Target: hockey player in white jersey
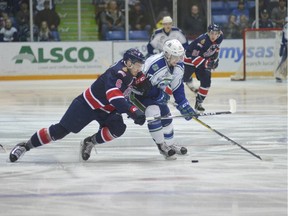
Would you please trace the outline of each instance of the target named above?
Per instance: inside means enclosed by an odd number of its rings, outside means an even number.
[[[151,55],[159,53],[163,51],[163,46],[165,42],[166,41],[172,39],[176,39],[181,42],[181,43],[185,50],[188,45],[188,42],[186,38],[181,29],[178,28],[173,26],[173,21],[171,17],[169,16],[164,16],[162,20],[163,28],[160,28],[154,31],[147,46],[148,57]]]
[[[192,120],[192,115],[196,114],[192,107],[190,106],[188,101],[185,96],[183,82],[184,66],[183,61],[185,52],[181,43],[176,38],[165,42],[162,52],[149,57],[145,62],[143,69],[143,74],[138,75],[134,86],[134,90],[130,95],[130,101],[140,109],[145,112],[146,118],[165,117],[171,115],[170,110],[167,103],[171,96],[173,96],[177,105],[176,107],[185,118],[187,120]],[[175,154],[182,155],[187,154],[187,148],[176,145],[174,138],[174,131],[172,122],[172,118],[169,119],[148,121],[148,129],[160,152],[167,159],[175,159]]]

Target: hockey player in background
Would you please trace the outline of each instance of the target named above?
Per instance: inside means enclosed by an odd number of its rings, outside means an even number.
[[[148,57],[151,55],[159,53],[163,51],[163,46],[165,42],[166,41],[172,39],[176,39],[180,41],[184,48],[185,50],[188,45],[188,42],[185,36],[182,31],[179,28],[172,26],[173,22],[172,18],[169,16],[165,16],[162,20],[163,28],[160,28],[154,31],[147,46]]]
[[[220,45],[223,40],[223,34],[220,27],[216,24],[212,24],[208,26],[208,32],[201,35],[192,42],[191,42],[186,50],[185,55],[184,61],[185,67],[184,77],[184,81],[191,90],[194,91],[194,88],[192,80],[192,74],[195,72],[197,78],[200,82],[200,86],[197,92],[196,98],[195,109],[201,112],[205,111],[202,104],[206,97],[211,84],[211,71],[217,68],[219,61],[218,55],[220,49]]]
[[[153,55],[146,59],[143,69],[143,74],[139,73],[130,97],[131,102],[145,113],[146,118],[151,117],[153,118],[170,116],[171,114],[167,103],[171,96],[173,96],[177,105],[176,107],[185,118],[187,120],[192,120],[192,115],[196,114],[191,106],[185,96],[183,80],[184,68],[183,60],[185,51],[181,43],[176,38],[165,42],[163,48],[163,52]],[[183,155],[187,154],[187,148],[176,145],[174,138],[174,131],[172,122],[171,118],[167,119],[148,121],[148,129],[160,152],[166,159],[176,159],[175,154]]]
[[[17,144],[10,153],[10,161],[13,162],[17,161],[25,152],[33,148],[35,148],[63,138],[70,133],[78,133],[91,122],[95,120],[99,123],[99,130],[93,135],[84,139],[81,143],[81,156],[84,161],[88,160],[90,156],[92,148],[97,144],[101,144],[112,140],[122,135],[126,131],[126,126],[123,121],[121,113],[127,113],[129,117],[133,119],[135,124],[142,125],[146,122],[144,113],[129,103],[124,96],[126,91],[129,91],[136,76],[140,71],[145,59],[143,54],[136,49],[129,49],[124,54],[122,59],[109,68],[85,91],[73,100],[71,104],[63,116],[59,123],[54,124],[47,128],[43,128],[34,133],[28,141]]]
[[[281,60],[275,72],[276,82],[277,82],[281,83],[283,78],[286,78],[287,76],[287,43],[288,25],[288,17],[286,17],[285,20],[285,24],[282,31],[282,37],[280,49],[279,54],[281,58]]]

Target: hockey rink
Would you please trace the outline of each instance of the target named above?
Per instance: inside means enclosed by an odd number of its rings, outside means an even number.
[[[62,215],[109,216],[242,216],[287,216],[287,82],[277,84],[273,78],[231,82],[229,78],[214,78],[204,106],[207,112],[222,111],[229,111],[229,99],[234,98],[237,102],[237,112],[233,114],[199,117],[205,123],[259,156],[272,158],[272,161],[262,161],[193,120],[174,119],[175,136],[178,142],[189,149],[189,156],[178,156],[177,160],[167,161],[159,153],[148,132],[146,125],[138,126],[124,116],[127,127],[126,133],[121,137],[109,143],[97,146],[97,155],[94,151],[87,162],[79,162],[79,144],[82,139],[95,133],[98,129],[98,123],[92,123],[78,134],[71,134],[61,140],[27,152],[17,163],[9,163],[9,153],[12,147],[19,142],[28,140],[33,133],[42,128],[58,122],[74,98],[88,87],[94,80],[5,81],[0,83],[0,142],[7,151],[0,150],[0,216],[7,216]],[[188,98],[193,106],[195,94],[185,89]],[[175,108],[171,105],[172,114],[179,114]],[[191,163],[191,160],[198,160],[198,163]]]

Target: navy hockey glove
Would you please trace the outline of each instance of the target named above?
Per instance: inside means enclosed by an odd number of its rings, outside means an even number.
[[[210,58],[206,60],[205,63],[205,68],[208,69],[216,69],[218,67],[219,59],[214,60]]]
[[[145,74],[141,72],[137,75],[135,82],[134,80],[133,86],[132,84],[133,89],[132,91],[136,94],[146,96],[150,90],[152,86],[148,78],[146,78]]]
[[[141,111],[135,106],[131,106],[128,113],[129,117],[131,117],[134,121],[135,124],[142,125],[145,123],[146,119],[145,114]]]
[[[282,44],[280,48],[279,55],[281,58],[283,56],[285,48],[285,45]]]
[[[159,95],[155,98],[152,99],[156,101],[158,105],[166,105],[168,102],[170,98],[170,95],[165,92],[161,90],[160,91]]]
[[[189,104],[189,103],[186,99],[184,100],[180,103],[178,104],[176,108],[179,110],[182,115],[186,116],[188,116],[184,118],[187,120],[191,120],[193,116],[192,115],[197,115],[197,114],[194,110]],[[194,116],[196,117],[198,116]]]

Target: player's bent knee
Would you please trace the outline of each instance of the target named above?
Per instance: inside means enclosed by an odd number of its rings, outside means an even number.
[[[169,126],[172,122],[172,119],[165,119],[163,120],[162,121],[162,126],[165,127]]]
[[[117,137],[119,137],[125,133],[127,127],[123,120],[122,116],[120,114],[116,114],[114,115],[109,116],[107,123],[106,123],[109,130],[111,134],[112,134]]]
[[[70,132],[59,123],[58,123],[54,125],[51,125],[49,128],[49,132],[52,140],[55,141],[63,138],[70,133]]]
[[[147,107],[145,111],[146,118],[147,117],[160,117],[161,115],[160,109],[159,106],[155,105],[151,105]]]

